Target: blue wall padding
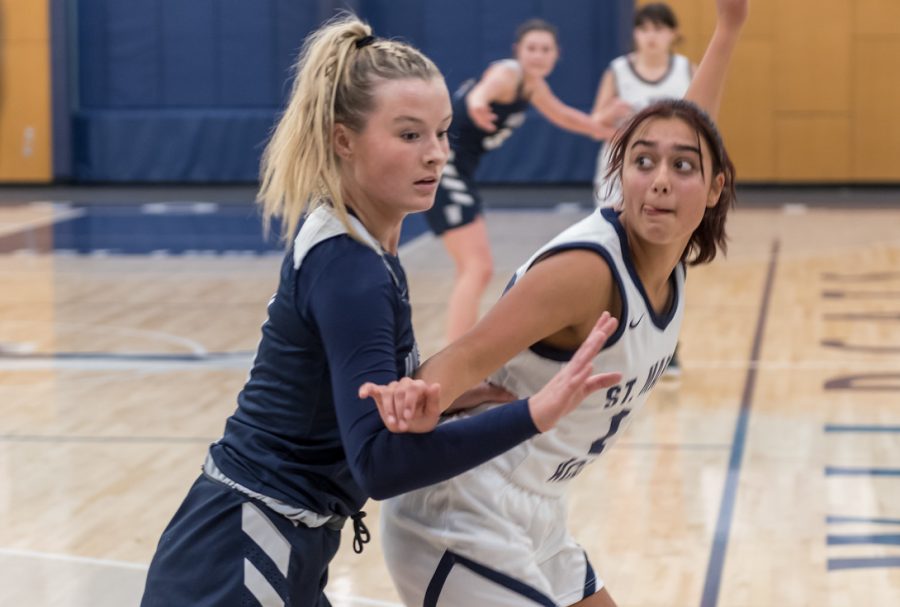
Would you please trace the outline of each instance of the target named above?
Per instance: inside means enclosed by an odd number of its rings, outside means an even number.
[[[291,68],[304,38],[339,1],[321,0],[79,0],[77,11],[77,98],[72,109],[72,174],[78,182],[236,182],[256,180],[260,153],[290,89]],[[380,35],[400,37],[422,48],[442,68],[451,89],[482,72],[491,61],[509,56],[516,25],[530,17],[543,17],[560,29],[562,57],[549,83],[564,102],[588,112],[605,64],[629,44],[630,31],[625,20],[633,8],[628,0],[362,0],[353,3]],[[597,144],[586,138],[560,131],[531,110],[528,121],[502,149],[487,155],[479,177],[486,182],[577,182],[591,179]]]

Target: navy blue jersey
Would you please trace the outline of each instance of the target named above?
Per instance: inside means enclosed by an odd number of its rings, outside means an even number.
[[[238,409],[227,421],[223,438],[211,446],[210,455],[219,471],[241,488],[323,516],[348,516],[358,511],[369,496],[383,498],[449,478],[493,457],[537,433],[524,400],[499,409],[501,415],[472,418],[472,424],[446,424],[427,434],[393,434],[384,427],[373,401],[358,399],[358,388],[366,382],[386,384],[412,372],[418,363],[406,279],[398,258],[383,252],[355,218],[350,218],[368,245],[350,237],[328,207],[321,207],[308,217],[282,267],[277,293],[269,303],[268,314],[250,377],[238,399]]]
[[[516,99],[510,104],[490,103],[491,110],[496,116],[495,124],[498,129],[492,133],[481,130],[471,119],[467,110],[465,98],[478,81],[472,79],[462,84],[453,97],[453,117],[449,133],[453,157],[452,161],[461,176],[471,177],[477,167],[483,152],[500,147],[525,120],[525,112],[530,102],[523,94],[522,81],[519,85]],[[513,60],[507,60],[515,65],[517,71],[522,68]]]

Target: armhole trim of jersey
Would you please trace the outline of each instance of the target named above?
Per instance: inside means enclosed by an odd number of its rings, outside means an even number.
[[[631,254],[624,228],[619,221],[617,212],[610,208],[605,208],[600,210],[603,217],[614,227],[619,237],[623,262],[631,280],[644,302],[652,322],[659,330],[665,330],[675,317],[683,295],[678,278],[679,266],[683,265],[680,261],[668,278],[673,290],[673,297],[668,310],[662,315],[656,313],[652,305],[631,258]]]
[[[628,317],[628,304],[623,281],[613,258],[607,249],[598,243],[587,241],[576,241],[562,244],[548,249],[533,261],[529,268],[542,259],[569,250],[589,250],[600,256],[607,264],[618,289],[621,302],[621,316],[616,330],[605,343],[601,352],[615,345],[624,333]],[[564,350],[537,342],[529,348],[533,353],[543,358],[560,362],[567,362],[574,356],[575,351]]]

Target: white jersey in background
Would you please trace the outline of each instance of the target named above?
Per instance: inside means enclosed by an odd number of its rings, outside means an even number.
[[[660,79],[653,81],[646,80],[637,73],[628,55],[619,56],[611,62],[609,68],[613,75],[617,97],[631,105],[637,113],[652,103],[664,99],[683,98],[689,87],[692,76],[692,67],[689,58],[679,54],[671,54],[669,68]],[[613,181],[611,189],[605,176],[610,164],[610,147],[607,140],[602,146],[598,154],[598,161],[594,181],[597,206],[613,206],[621,200],[621,188],[617,180]]]

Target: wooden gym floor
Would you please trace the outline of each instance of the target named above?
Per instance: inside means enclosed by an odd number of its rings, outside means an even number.
[[[897,605],[900,597],[900,204],[871,208],[784,201],[736,210],[730,219],[731,247],[727,258],[689,272],[687,313],[680,352],[684,369],[681,380],[661,383],[645,410],[608,455],[578,478],[571,499],[571,527],[620,607],[773,607]],[[146,568],[159,536],[199,470],[207,445],[218,437],[248,371],[268,299],[274,289],[280,255],[263,251],[177,251],[169,244],[138,254],[120,254],[115,247],[57,247],[58,227],[83,212],[71,206],[34,203],[0,207],[0,605],[39,607],[126,607],[138,605]],[[405,244],[401,256],[409,274],[417,335],[425,356],[439,347],[452,268],[438,241],[425,234]],[[589,211],[565,205],[554,211],[496,210],[487,215],[498,270],[484,307],[494,300],[513,271],[537,246]],[[335,607],[398,604],[380,557],[376,503],[369,503],[370,523],[375,537],[362,556],[353,555],[347,540],[332,568],[329,594]],[[133,227],[97,222],[91,230],[124,230],[129,241]],[[196,207],[201,222],[216,209]],[[156,218],[173,210],[165,207],[147,211]]]

